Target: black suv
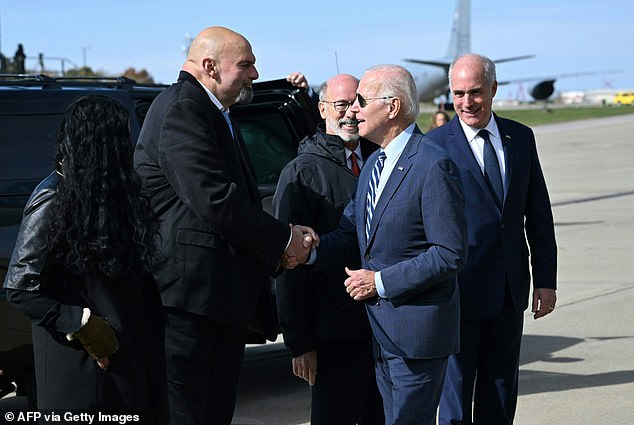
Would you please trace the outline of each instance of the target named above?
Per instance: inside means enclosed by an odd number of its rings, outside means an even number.
[[[154,98],[167,86],[158,84],[139,84],[129,78],[52,78],[40,75],[0,75],[0,285],[4,279],[21,220],[23,208],[36,185],[52,171],[57,128],[66,108],[76,99],[87,94],[101,94],[113,97],[123,103],[130,110],[132,139],[136,141],[146,113]],[[287,162],[296,156],[298,141],[315,130],[320,118],[314,103],[305,91],[294,87],[284,80],[254,83],[254,99],[250,104],[232,106],[232,115],[238,123],[255,166],[264,208],[271,213],[271,200],[281,170]],[[4,377],[0,379],[0,399],[3,394],[3,384],[11,378],[11,366],[17,363],[23,367],[30,350],[30,323],[6,301],[0,288],[0,370],[5,369]],[[4,391],[12,389],[7,385]]]

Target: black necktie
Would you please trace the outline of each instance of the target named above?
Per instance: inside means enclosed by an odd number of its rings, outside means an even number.
[[[480,130],[478,134],[484,141],[483,157],[484,161],[484,171],[485,177],[489,182],[492,189],[500,205],[503,205],[504,192],[500,168],[497,156],[489,137],[489,132],[486,130]]]

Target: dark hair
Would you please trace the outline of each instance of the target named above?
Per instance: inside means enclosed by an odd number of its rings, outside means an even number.
[[[100,95],[89,95],[76,100],[67,110],[59,128],[56,156],[56,170],[61,175],[52,207],[43,252],[47,257],[47,263],[73,274],[79,274],[85,271],[98,271],[109,277],[118,278],[137,265],[149,271],[155,252],[155,237],[158,227],[152,215],[148,200],[142,196],[140,179],[133,168],[132,157],[133,153],[127,110],[121,103],[109,97]]]

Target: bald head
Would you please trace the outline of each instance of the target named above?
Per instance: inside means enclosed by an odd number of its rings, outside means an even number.
[[[192,75],[215,95],[225,108],[237,103],[248,103],[252,98],[252,82],[260,76],[255,67],[255,58],[250,44],[246,38],[240,34],[227,28],[215,26],[206,28],[200,32],[192,42],[189,49],[187,59],[182,69]]]
[[[495,63],[487,57],[473,53],[468,53],[456,57],[450,65],[448,73],[449,84],[451,89],[452,83],[453,71],[456,69],[469,69],[474,73],[481,72],[485,80],[489,87],[493,86],[496,80],[496,70]]]
[[[200,61],[207,56],[220,60],[224,54],[234,48],[247,48],[251,51],[251,44],[241,34],[224,27],[215,26],[206,28],[200,32],[192,42],[188,52],[187,60],[195,63]]]
[[[320,86],[319,99],[320,101],[349,100],[347,99],[332,99],[328,92],[338,94],[342,89],[349,91],[351,86],[354,93],[353,98],[356,96],[356,89],[357,89],[359,80],[354,76],[347,74],[338,74],[325,82]]]

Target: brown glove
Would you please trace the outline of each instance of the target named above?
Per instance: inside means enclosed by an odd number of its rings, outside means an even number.
[[[111,356],[119,349],[119,343],[111,326],[103,318],[91,314],[86,324],[77,332],[72,336],[81,342],[85,349],[92,358],[96,360]]]

